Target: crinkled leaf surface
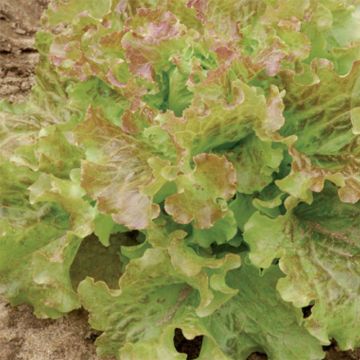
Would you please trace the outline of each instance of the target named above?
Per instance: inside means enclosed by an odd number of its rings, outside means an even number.
[[[130,228],[141,229],[146,227],[152,218],[156,217],[159,212],[157,205],[153,204],[151,195],[146,194],[145,187],[154,181],[152,170],[147,161],[147,148],[142,149],[141,144],[134,139],[122,133],[120,129],[111,124],[101,117],[99,112],[92,110],[85,121],[79,125],[76,131],[78,142],[84,144],[87,154],[87,160],[83,161],[81,168],[81,183],[84,188],[92,197],[98,201],[98,206],[101,211],[111,214],[117,222]]]
[[[20,108],[16,113],[13,108],[7,109],[4,105],[4,109],[0,104],[0,133],[1,157],[7,157],[12,155],[14,150],[20,146],[31,145],[36,141],[37,134],[41,127],[40,122],[25,114],[25,110]]]
[[[283,151],[281,147],[277,147],[270,142],[260,141],[255,135],[251,135],[241,142],[240,142],[235,151],[228,152],[227,155],[229,159],[235,166],[237,178],[237,191],[246,194],[250,194],[256,191],[260,191],[273,181],[273,173],[279,170],[279,166],[283,157]]]
[[[165,208],[168,213],[173,216],[174,220],[181,224],[187,224],[194,220],[194,225],[201,229],[211,227],[215,221],[223,217],[227,209],[221,206],[220,200],[228,200],[234,195],[236,187],[236,176],[233,166],[225,157],[221,157],[214,154],[200,154],[193,158],[195,165],[194,170],[188,174],[178,176],[175,182],[177,186],[177,193],[168,197],[165,202]]]
[[[287,359],[323,359],[322,348],[316,339],[310,335],[302,325],[301,311],[293,308],[290,304],[282,300],[276,290],[276,283],[283,275],[277,266],[272,266],[261,274],[259,270],[251,265],[243,265],[240,269],[232,272],[229,277],[229,284],[239,289],[238,294],[209,318],[205,320],[209,332],[216,340],[218,345],[227,355],[231,359],[246,359],[253,351],[265,352],[269,358],[274,360]]]
[[[253,215],[245,227],[245,240],[250,244],[250,258],[257,266],[267,268],[275,258],[280,258],[279,265],[286,277],[279,280],[277,288],[284,300],[293,302],[295,306],[302,307],[314,302],[311,316],[306,319],[305,323],[310,332],[324,343],[328,343],[329,339],[334,338],[343,349],[353,348],[359,345],[359,322],[360,262],[360,251],[359,247],[360,231],[359,220],[360,210],[359,205],[344,204],[339,201],[334,188],[329,186],[324,191],[315,197],[314,202],[310,205],[300,204],[292,211],[283,216],[272,219],[258,212]]]
[[[353,124],[355,120],[359,103],[359,62],[355,63],[350,73],[341,77],[336,74],[329,62],[322,63],[318,61],[314,74],[318,79],[315,83],[305,85],[297,83],[293,76],[284,81],[287,94],[284,101],[288,105],[285,114],[287,121],[281,131],[284,135],[296,134],[297,140],[294,146],[296,151],[291,152],[294,158],[291,174],[286,178],[278,182],[279,187],[295,196],[294,188],[303,189],[295,195],[304,200],[309,200],[309,191],[321,191],[326,178],[340,186],[339,195],[344,202],[356,203],[360,199],[359,175],[360,171],[358,160],[360,151],[359,142],[359,137],[354,130]]]
[[[328,1],[312,1],[309,14],[313,20],[304,24],[304,31],[311,41],[312,48],[310,55],[310,59],[319,58],[325,58],[332,61],[337,71],[342,74],[346,74],[351,68],[354,62],[359,59],[359,35],[358,30],[360,25],[360,21],[358,9],[359,1],[337,1],[332,0]]]
[[[202,332],[202,326],[194,311],[198,301],[196,293],[184,280],[186,276],[176,273],[171,263],[185,257],[180,254],[172,254],[171,262],[169,256],[163,249],[150,249],[145,252],[143,256],[130,262],[119,282],[119,289],[109,289],[105,283],[101,282],[96,283],[89,277],[79,284],[79,293],[85,308],[89,310],[91,314],[90,322],[94,328],[104,331],[97,341],[99,354],[115,354],[120,359],[142,358],[147,359],[184,359],[185,357],[176,352],[173,342],[174,329],[183,327],[190,338]],[[219,356],[219,359],[227,359],[214,344],[209,344],[204,351],[207,356]],[[188,259],[188,277],[190,281],[196,282],[197,264]],[[212,277],[217,278],[216,272]],[[180,268],[182,272],[185,268]]]
[[[0,274],[1,291],[15,304],[27,302],[33,306],[37,317],[57,317],[80,306],[75,292],[72,287],[69,272],[70,266],[82,239],[69,231],[69,215],[57,204],[46,203],[30,205],[27,187],[34,179],[34,175],[29,169],[16,167],[10,163],[2,163],[1,168],[0,193],[1,228],[0,245]]]
[[[111,290],[102,282],[95,283],[90,278],[81,283],[79,290],[86,307],[91,313],[91,323],[96,328],[106,332],[97,340],[100,354],[117,354],[119,359],[143,358],[148,359],[181,359],[185,357],[176,352],[172,340],[175,328],[182,328],[186,337],[191,338],[197,335],[205,335],[199,359],[209,358],[245,360],[254,350],[266,351],[271,359],[304,359],[322,359],[322,350],[320,344],[301,325],[301,312],[282,300],[275,290],[276,281],[281,277],[281,271],[274,265],[262,275],[255,267],[246,265],[231,274],[229,281],[234,287],[241,288],[241,292],[209,317],[201,318],[194,316],[194,305],[196,298],[191,287],[177,282],[171,275],[164,259],[164,253],[157,250],[149,250],[143,257],[129,264],[126,272],[120,280],[120,290]],[[134,272],[145,271],[153,276],[148,276],[136,277]],[[272,314],[266,319],[262,319],[265,313]],[[275,325],[272,317],[276,318]]]
[[[30,203],[45,202],[53,202],[59,204],[70,216],[70,224],[72,232],[80,237],[84,237],[92,233],[93,229],[93,222],[96,211],[87,201],[83,199],[85,192],[80,186],[78,182],[69,180],[62,180],[50,175],[42,174],[29,188],[30,193],[29,197]]]
[[[199,360],[245,360],[252,351],[265,351],[270,359],[299,360],[322,359],[321,346],[334,338],[343,350],[360,345],[359,264],[360,135],[359,115],[360,2],[356,0],[182,0],[174,1],[144,0],[52,0],[36,39],[40,57],[34,88],[25,104],[0,103],[0,288],[14,304],[29,302],[39,317],[56,317],[82,305],[91,311],[91,325],[105,333],[98,340],[99,352],[130,360],[183,359],[187,356],[176,351],[173,342],[174,328],[181,328],[188,339],[201,334],[204,338]],[[313,305],[311,315],[303,320],[299,307]]]
[[[184,111],[183,116],[179,118],[167,114],[163,120],[166,129],[174,136],[177,143],[182,147],[190,150],[190,153],[195,154],[213,149],[224,144],[236,142],[246,137],[254,127],[260,127],[267,117],[267,109],[265,97],[257,92],[256,89],[251,87],[239,80],[232,80],[230,69],[219,69],[209,73],[207,78],[199,84],[195,84],[193,90],[195,94],[190,107]]]
[[[207,229],[201,229],[193,228],[193,241],[205,248],[210,246],[211,244],[215,243],[219,245],[227,242],[234,238],[237,232],[237,223],[233,211],[228,211],[225,216],[217,221],[211,228]]]

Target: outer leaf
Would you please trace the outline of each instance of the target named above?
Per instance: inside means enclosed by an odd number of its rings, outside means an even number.
[[[80,167],[80,160],[82,156],[81,150],[73,144],[69,143],[63,133],[58,129],[54,127],[51,127],[43,130],[41,135],[39,138],[36,151],[36,155],[38,159],[38,169],[43,172],[50,173],[58,177],[68,177],[72,169]]]
[[[131,262],[120,281],[120,290],[109,290],[104,283],[94,283],[90,278],[80,284],[79,290],[86,307],[91,311],[91,322],[94,327],[106,332],[97,340],[101,354],[117,354],[119,359],[134,359],[138,358],[151,359],[184,359],[183,355],[176,353],[173,344],[174,328],[181,327],[188,339],[200,334],[205,335],[199,359],[204,360],[211,358],[222,360],[245,360],[252,351],[257,350],[266,351],[271,359],[277,360],[284,359],[322,359],[322,350],[318,342],[299,325],[300,311],[295,311],[287,304],[280,299],[275,290],[275,284],[280,276],[279,270],[274,266],[261,277],[254,267],[246,266],[232,274],[230,281],[233,285],[245,289],[211,316],[206,318],[199,318],[193,315],[194,295],[190,287],[175,283],[172,277],[161,250],[148,250],[141,259]],[[264,312],[275,314],[277,320],[275,327],[271,317],[267,322],[259,321]],[[142,306],[145,301],[147,306]],[[141,271],[142,277],[138,276]]]
[[[318,341],[309,334],[300,322],[301,312],[282,300],[276,290],[275,286],[282,274],[276,266],[272,266],[262,274],[254,267],[250,265],[243,265],[240,270],[233,271],[229,277],[229,284],[240,289],[238,294],[213,315],[205,320],[210,334],[215,338],[218,345],[230,359],[243,360],[247,359],[250,354],[255,351],[265,352],[270,360],[307,359],[323,359],[322,349]]]
[[[152,203],[152,197],[158,189],[155,185],[155,192],[147,195],[144,188],[157,181],[153,177],[152,170],[147,161],[149,157],[148,149],[132,138],[124,134],[119,128],[112,125],[102,118],[98,112],[91,110],[88,114],[87,120],[80,124],[76,130],[78,142],[83,143],[87,151],[87,160],[82,163],[82,179],[81,184],[88,194],[98,201],[99,210],[112,215],[115,221],[130,228],[143,229],[148,225],[151,219],[158,216],[159,210],[158,206]]]
[[[42,202],[46,201],[56,203],[60,205],[70,214],[71,228],[72,232],[82,238],[92,233],[94,227],[93,223],[96,211],[88,202],[83,199],[85,192],[79,185],[77,182],[58,179],[53,176],[42,174],[36,182],[29,187],[30,193],[30,197],[29,199],[31,203]]]
[[[37,205],[30,205],[26,188],[33,180],[33,175],[31,171],[5,162],[1,166],[0,195],[0,209],[1,213],[0,224],[1,229],[0,242],[0,280],[1,290],[14,304],[29,303],[33,306],[37,316],[55,318],[80,306],[76,294],[72,288],[69,272],[70,267],[82,239],[67,232],[69,224],[67,214],[59,206],[47,204]]]
[[[16,148],[20,146],[29,145],[33,144],[36,140],[36,136],[42,125],[37,120],[25,115],[22,109],[19,114],[14,113],[14,111],[7,111],[4,104],[4,110],[0,103],[0,139],[1,157],[7,158],[11,156]]]
[[[129,359],[141,357],[145,359],[176,359],[184,359],[184,355],[178,354],[174,348],[173,339],[175,327],[185,327],[190,338],[202,332],[201,325],[197,324],[198,318],[194,316],[192,307],[197,301],[192,290],[173,270],[168,256],[164,250],[156,249],[148,249],[141,258],[131,261],[119,282],[120,290],[110,290],[103,282],[95,283],[89,278],[83,281],[79,287],[79,292],[85,306],[91,313],[90,321],[93,327],[106,332],[97,339],[98,350],[100,355],[116,354],[119,359]],[[210,343],[205,350],[205,356],[213,355],[220,359],[227,359],[223,354]]]
[[[211,257],[205,258],[200,256],[185,243],[182,237],[178,236],[173,236],[174,238],[169,245],[168,250],[174,270],[191,286],[199,291],[200,298],[200,302],[196,310],[196,314],[202,317],[208,315],[235,295],[237,291],[229,287],[225,281],[228,271],[240,267],[240,256],[233,254],[226,254],[222,259],[215,259]]]
[[[35,315],[42,318],[57,318],[81,306],[72,287],[69,270],[80,244],[81,239],[71,234],[65,235],[55,238],[54,230],[47,225],[42,225],[23,235],[6,232],[6,240],[2,239],[1,251],[3,255],[13,254],[12,261],[3,263],[1,267],[1,281],[2,287],[1,292],[15,305],[26,303],[31,304],[34,308]],[[42,239],[34,244],[34,239],[36,235]],[[20,245],[23,241],[27,245]],[[47,236],[42,235],[47,231]]]
[[[32,142],[28,143],[25,141],[18,146],[12,152],[11,160],[19,165],[28,167],[33,170],[53,174],[61,178],[68,178],[72,169],[80,167],[80,160],[83,155],[80,149],[68,141],[66,137],[67,134],[63,132],[57,126],[50,126],[45,128],[44,128],[34,136]]]
[[[174,271],[176,271],[178,277],[199,291],[200,301],[195,313],[200,316],[207,316],[237,293],[226,284],[226,276],[229,270],[236,268],[240,266],[240,257],[236,254],[227,254],[217,258],[194,248],[193,247],[191,238],[185,238],[186,232],[178,230],[174,231],[179,226],[165,218],[160,218],[147,230],[147,240],[152,246],[166,250],[170,256],[170,260]]]
[[[359,331],[360,257],[360,228],[357,220],[360,213],[359,205],[342,204],[337,198],[333,187],[327,187],[324,192],[316,196],[312,205],[299,205],[292,212],[274,219],[255,213],[245,227],[245,239],[250,245],[250,258],[258,267],[269,267],[273,259],[280,257],[280,267],[287,277],[279,281],[278,288],[284,300],[293,302],[296,307],[308,306],[312,301],[316,302],[312,311],[312,316],[306,319],[306,325],[310,332],[317,337],[324,343],[328,343],[330,338],[335,338],[343,349],[353,348],[360,345]]]

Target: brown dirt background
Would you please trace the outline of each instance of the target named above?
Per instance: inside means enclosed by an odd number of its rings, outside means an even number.
[[[95,333],[91,331],[87,323],[87,314],[83,311],[74,312],[64,318],[57,320],[41,320],[34,317],[29,307],[25,306],[14,308],[2,301],[0,304],[0,360],[98,360],[93,342],[96,337]]]
[[[0,298],[0,360],[99,360],[95,352],[94,341],[98,334],[91,330],[87,322],[87,313],[81,310],[73,312],[60,320],[40,320],[33,316],[30,307],[26,306],[12,307]],[[6,98],[11,101],[19,101],[25,98],[33,83],[33,74],[38,58],[34,45],[34,36],[37,29],[40,16],[50,0],[0,0],[0,98]],[[360,360],[360,350],[353,352],[337,352],[335,347],[330,347],[327,354],[327,360]],[[255,360],[265,360],[265,356],[258,354],[254,354],[248,359]]]
[[[38,57],[34,45],[34,36],[37,29],[39,19],[43,11],[47,7],[48,0],[0,0],[0,97],[6,97],[12,100],[21,100],[31,88],[32,84],[32,75]]]

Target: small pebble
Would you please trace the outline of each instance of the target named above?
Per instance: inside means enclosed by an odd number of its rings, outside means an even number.
[[[16,33],[20,35],[25,35],[26,33],[26,31],[25,30],[20,28],[16,28],[15,30],[15,34]]]
[[[25,81],[21,83],[21,90],[22,90],[24,91],[29,89],[30,88],[30,84],[29,82],[25,82]]]

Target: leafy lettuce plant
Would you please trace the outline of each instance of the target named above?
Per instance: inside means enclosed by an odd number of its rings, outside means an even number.
[[[170,360],[187,358],[173,347],[174,330],[180,328],[186,337],[204,336],[199,359],[244,360],[254,351],[265,352],[271,360],[314,360],[324,358],[322,347],[335,340],[341,349],[360,347],[360,2],[356,0],[54,0],[44,16],[42,30],[36,35],[40,58],[35,85],[26,103],[12,105],[3,101],[0,106],[0,290],[12,304],[31,303],[38,318],[57,318],[83,305],[90,313],[90,325],[103,333],[96,341],[99,355],[113,355],[122,360]],[[311,315],[303,317],[303,307],[311,307]]]

